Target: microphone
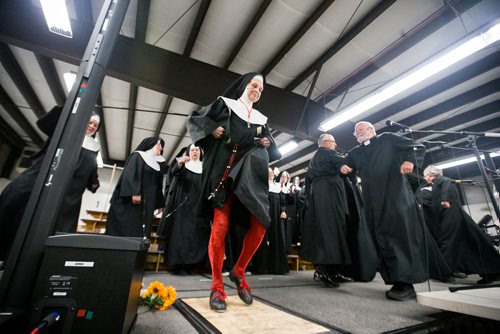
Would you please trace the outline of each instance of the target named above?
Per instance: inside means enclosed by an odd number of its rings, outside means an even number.
[[[468,184],[473,185],[478,184],[478,182],[473,180],[463,180],[457,179],[453,179],[452,178],[451,183],[456,184]]]
[[[395,126],[403,130],[407,131],[411,131],[409,127],[403,124],[398,123],[391,120],[387,120],[386,123],[387,126]]]

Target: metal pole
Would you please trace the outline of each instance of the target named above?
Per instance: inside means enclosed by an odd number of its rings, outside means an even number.
[[[28,204],[6,264],[6,269],[0,283],[0,306],[14,308],[28,305],[36,278],[40,262],[42,258],[45,240],[52,234],[57,215],[66,187],[72,176],[81,148],[87,125],[95,105],[110,57],[129,4],[129,0],[107,0],[104,4],[84,54],[73,88],[66,101],[56,130],[52,138]]]
[[[477,160],[478,166],[479,169],[484,180],[484,183],[487,191],[490,197],[490,200],[492,204],[496,214],[498,220],[500,220],[500,210],[495,198],[494,193],[491,187],[489,178],[488,177],[484,166],[482,162],[482,157],[481,159],[480,153],[476,144],[477,136],[469,136],[469,141],[471,142],[471,146],[474,154]]]

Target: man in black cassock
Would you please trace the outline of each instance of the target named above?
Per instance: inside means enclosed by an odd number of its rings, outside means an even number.
[[[386,284],[394,285],[386,294],[386,298],[400,301],[414,299],[416,295],[413,284],[425,281],[428,277],[427,267],[433,276],[451,274],[427,229],[410,185],[405,175],[412,172],[414,167],[422,161],[425,147],[420,143],[405,137],[391,133],[383,133],[377,137],[374,126],[368,122],[357,122],[354,134],[360,144],[348,152],[347,163],[362,179],[362,193],[365,216],[379,256],[379,270]]]
[[[458,190],[450,178],[444,176],[441,169],[430,164],[424,171],[424,176],[430,189],[427,187],[422,191],[423,205],[426,210],[426,223],[434,227],[437,244],[451,270],[456,273],[479,274],[483,277],[478,283],[482,284],[489,283],[500,276],[500,256],[488,239],[485,234],[463,209],[460,202]],[[425,196],[429,191],[431,196]]]
[[[230,222],[251,225],[244,239],[241,253],[229,276],[236,285],[240,299],[248,305],[252,303],[251,289],[247,285],[244,275],[246,267],[259,246],[270,223],[268,184],[267,178],[269,161],[281,158],[267,125],[267,117],[254,108],[259,100],[265,84],[263,76],[257,73],[249,73],[240,77],[215,102],[188,116],[187,127],[193,142],[204,150],[202,195],[199,212],[202,216],[213,217],[213,222],[208,251],[212,269],[212,280],[210,302],[211,310],[222,312],[226,309],[226,296],[222,279],[222,270],[225,248],[224,242],[229,226],[231,214],[240,216]]]
[[[315,280],[319,280],[327,286],[338,287],[340,282],[348,282],[353,280],[340,274],[342,267],[350,265],[352,261],[347,242],[346,233],[346,222],[347,206],[345,190],[341,174],[347,174],[352,171],[346,164],[345,160],[335,149],[337,145],[333,136],[329,134],[321,134],[318,140],[319,149],[315,154],[310,162],[306,178],[306,187],[307,205],[302,233],[302,240],[300,252],[301,257],[316,264]]]
[[[144,139],[137,147],[135,151],[128,157],[121,175],[118,181],[110,201],[110,206],[106,226],[106,234],[109,235],[127,237],[150,237],[153,219],[155,210],[164,207],[164,200],[162,192],[162,177],[160,164],[166,160],[162,157],[164,142],[160,137],[149,137]]]

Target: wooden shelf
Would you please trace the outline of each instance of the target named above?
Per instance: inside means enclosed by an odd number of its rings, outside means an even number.
[[[81,232],[102,233],[100,231],[101,229],[106,227],[106,220],[99,219],[85,218],[80,219],[85,223],[85,226],[82,231],[80,228],[78,231]]]
[[[85,211],[95,219],[103,220],[106,221],[107,219],[108,212],[103,211],[91,210],[87,210]]]

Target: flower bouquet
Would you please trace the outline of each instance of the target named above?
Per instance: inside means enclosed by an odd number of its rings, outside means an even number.
[[[153,309],[162,311],[167,309],[175,302],[176,296],[176,291],[174,287],[170,286],[164,286],[160,281],[155,281],[150,283],[149,287],[141,293],[140,301],[140,305],[143,305],[149,307],[149,309]]]

